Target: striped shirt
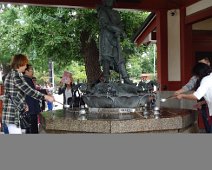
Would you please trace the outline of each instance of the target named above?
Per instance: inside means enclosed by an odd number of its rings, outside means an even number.
[[[44,94],[41,93],[36,90],[32,89],[26,82],[24,79],[23,74],[18,72],[17,70],[11,70],[7,75],[4,82],[4,96],[5,94],[3,101],[2,120],[2,123],[13,124],[19,125],[19,115],[20,111],[24,109],[26,104],[25,100],[25,96],[28,95],[34,98],[39,100],[43,100],[44,98]]]
[[[193,90],[196,84],[198,78],[196,76],[192,76],[187,84],[182,87],[183,91],[186,92]]]

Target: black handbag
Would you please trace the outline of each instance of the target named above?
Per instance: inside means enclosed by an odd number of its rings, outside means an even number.
[[[30,117],[29,113],[24,110],[20,111],[19,120],[20,118],[20,125],[21,129],[29,129],[31,126],[30,121]],[[9,95],[9,97],[11,100],[14,105],[14,103],[12,97]]]
[[[20,125],[21,129],[29,129],[31,127],[30,120],[30,116],[28,112],[25,112],[24,110],[20,112]]]

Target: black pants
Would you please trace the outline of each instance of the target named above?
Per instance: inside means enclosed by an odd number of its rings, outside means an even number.
[[[27,129],[26,128],[26,133],[29,134],[38,134],[38,115],[36,114],[32,114],[31,113],[29,122],[31,125],[31,127]]]
[[[210,118],[211,117],[207,114],[209,114],[207,108],[208,110],[207,106],[202,106],[201,110],[201,114],[203,119],[203,121],[205,128],[206,133],[212,133],[212,125],[211,125],[209,120]]]

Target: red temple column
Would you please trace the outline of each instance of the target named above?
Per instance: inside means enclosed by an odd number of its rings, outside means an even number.
[[[156,35],[157,43],[157,71],[158,81],[160,84],[161,90],[168,90],[168,46],[167,27],[167,10],[161,10],[156,12],[156,27],[157,31]]]

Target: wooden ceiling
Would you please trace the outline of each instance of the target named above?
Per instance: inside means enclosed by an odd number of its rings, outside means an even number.
[[[114,4],[114,8],[127,9],[147,10],[148,11],[162,10],[175,9],[181,8],[181,7],[190,5],[201,0],[116,0],[116,3]],[[23,4],[31,5],[44,6],[52,6],[61,7],[80,8],[96,8],[97,4],[101,4],[101,0],[0,0],[0,3],[4,3]]]

